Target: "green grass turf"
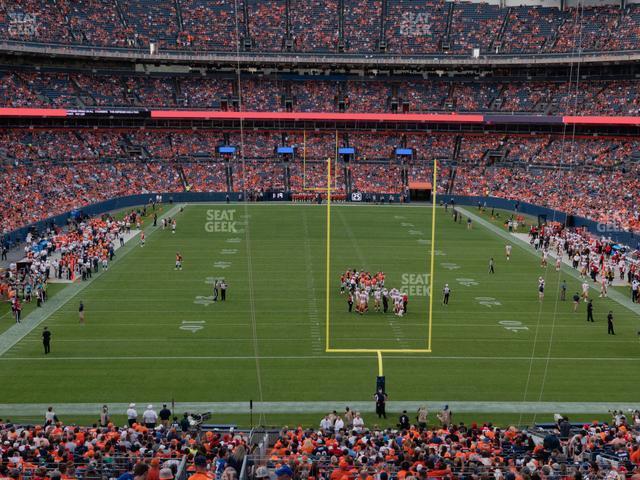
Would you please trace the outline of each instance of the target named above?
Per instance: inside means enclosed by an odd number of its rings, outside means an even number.
[[[189,206],[178,217],[177,234],[160,230],[148,236],[146,248],[138,248],[44,322],[53,331],[52,354],[43,361],[39,327],[1,358],[2,403],[166,401],[273,401],[370,400],[378,367],[376,354],[325,354],[325,206],[263,205]],[[584,305],[574,314],[570,302],[556,302],[558,279],[567,278],[570,294],[580,283],[567,275],[540,268],[538,259],[515,246],[509,264],[504,259],[504,241],[477,225],[469,231],[439,210],[436,233],[436,271],[431,354],[384,354],[384,371],[391,400],[470,401],[574,401],[635,402],[640,389],[634,381],[638,359],[637,318],[609,299],[595,299],[596,324],[587,324]],[[362,317],[346,314],[346,303],[338,288],[339,273],[350,267],[386,271],[388,286],[402,285],[402,274],[426,272],[430,247],[417,241],[430,238],[430,207],[332,206],[331,305],[331,345],[347,348],[386,348],[392,345],[415,347],[426,341],[427,297],[411,297],[409,315],[400,319],[372,312]],[[205,229],[208,210],[234,210],[236,218],[248,213],[246,233],[208,233]],[[228,302],[207,306],[193,302],[198,297],[212,294],[206,278],[222,276],[229,281]],[[617,337],[606,336],[605,314],[610,309],[615,310]],[[541,305],[537,298],[537,277],[546,274],[546,298]],[[442,307],[440,292],[445,281],[453,288],[450,306]],[[85,302],[87,325],[77,324],[77,302]],[[193,333],[180,328],[184,321],[201,321],[203,329]],[[527,330],[509,331],[499,321],[520,321]],[[184,271],[173,271],[176,250],[184,255]],[[490,255],[496,258],[496,275],[486,272]],[[477,297],[494,297],[499,304],[483,305]],[[473,279],[475,285],[460,285],[458,278]],[[214,262],[230,262],[228,269],[215,268]],[[454,264],[461,268],[449,271],[442,263]]]

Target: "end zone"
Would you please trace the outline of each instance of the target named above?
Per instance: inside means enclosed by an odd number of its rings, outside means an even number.
[[[334,189],[331,186],[331,159],[327,158],[327,186],[325,190],[327,195],[326,218],[326,294],[325,302],[326,310],[325,328],[326,330],[325,337],[325,353],[375,353],[379,356],[383,353],[432,353],[432,335],[433,297],[433,291],[430,292],[428,303],[428,326],[426,340],[426,347],[422,349],[405,349],[399,348],[395,349],[383,348],[332,348],[330,340],[330,328],[331,314],[330,307],[331,303],[330,299],[331,293],[331,194]],[[430,272],[431,284],[431,288],[434,284],[435,256],[436,200],[437,161],[434,158],[433,169],[432,214],[430,258],[428,268]]]

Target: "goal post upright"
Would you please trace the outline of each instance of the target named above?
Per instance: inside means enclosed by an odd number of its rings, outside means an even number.
[[[381,353],[414,354],[431,353],[432,349],[433,299],[434,292],[433,290],[435,270],[435,248],[436,206],[437,159],[433,161],[433,173],[432,202],[431,211],[432,215],[431,224],[431,238],[430,259],[426,266],[430,273],[429,284],[428,317],[426,348],[332,348],[330,340],[331,304],[331,215],[332,186],[331,182],[332,178],[331,158],[327,157],[327,184],[325,189],[327,197],[326,203],[326,251],[325,308],[326,312],[325,321],[325,353],[374,353],[381,360]]]

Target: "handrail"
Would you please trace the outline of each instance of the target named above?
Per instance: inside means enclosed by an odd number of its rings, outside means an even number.
[[[186,480],[187,476],[187,470],[186,466],[187,462],[187,457],[188,456],[184,455],[181,460],[176,472],[175,479],[176,480]]]
[[[566,64],[575,62],[578,57],[582,63],[623,62],[631,62],[640,60],[640,49],[601,51],[584,51],[557,53],[482,54],[477,58],[467,55],[442,53],[438,54],[413,54],[409,55],[373,52],[369,53],[292,52],[232,52],[205,50],[162,49],[153,55],[146,49],[74,44],[17,41],[5,39],[0,41],[0,53],[12,54],[25,53],[64,57],[86,57],[94,60],[105,59],[122,59],[158,62],[162,61],[180,63],[201,62],[205,63],[244,64],[264,63],[293,66],[325,64],[329,65],[373,67],[377,68],[403,66],[407,68],[434,66],[454,66],[459,65],[476,66],[541,65]]]

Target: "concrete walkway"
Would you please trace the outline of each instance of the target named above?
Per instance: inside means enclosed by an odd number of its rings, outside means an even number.
[[[72,284],[65,288],[55,295],[41,307],[36,309],[31,313],[22,319],[21,324],[15,324],[0,335],[0,356],[2,356],[27,335],[47,319],[59,309],[82,292],[87,287],[106,272],[102,270],[97,274],[93,274],[92,278]],[[129,241],[119,250],[119,254],[115,257],[113,262],[120,261],[137,246],[137,242],[132,242],[130,237]],[[160,217],[159,220],[164,217],[173,217],[180,209],[181,205],[176,205]],[[148,235],[160,228],[160,224],[154,228],[152,224],[143,230]]]
[[[612,409],[626,411],[638,408],[637,404],[622,403],[580,402],[496,402],[456,401],[452,402],[436,401],[391,401],[386,404],[388,412],[398,412],[404,410],[414,413],[420,406],[425,405],[431,413],[442,409],[446,402],[454,414],[467,412],[476,413],[536,414],[541,413],[603,414]],[[353,410],[365,413],[375,413],[374,401],[332,401],[288,402],[254,402],[253,405],[255,414],[295,414],[316,413],[320,415],[334,411],[342,412],[347,405]],[[209,411],[214,414],[237,414],[249,412],[249,401],[243,402],[180,402],[175,404],[175,413]],[[57,415],[99,415],[103,403],[63,403],[52,405]],[[0,404],[0,416],[24,416],[43,415],[49,404],[35,404]],[[152,404],[158,410],[167,400],[155,400],[132,398],[138,407],[138,413],[142,413],[148,404]],[[109,403],[109,408],[112,414],[125,414],[129,403]]]

